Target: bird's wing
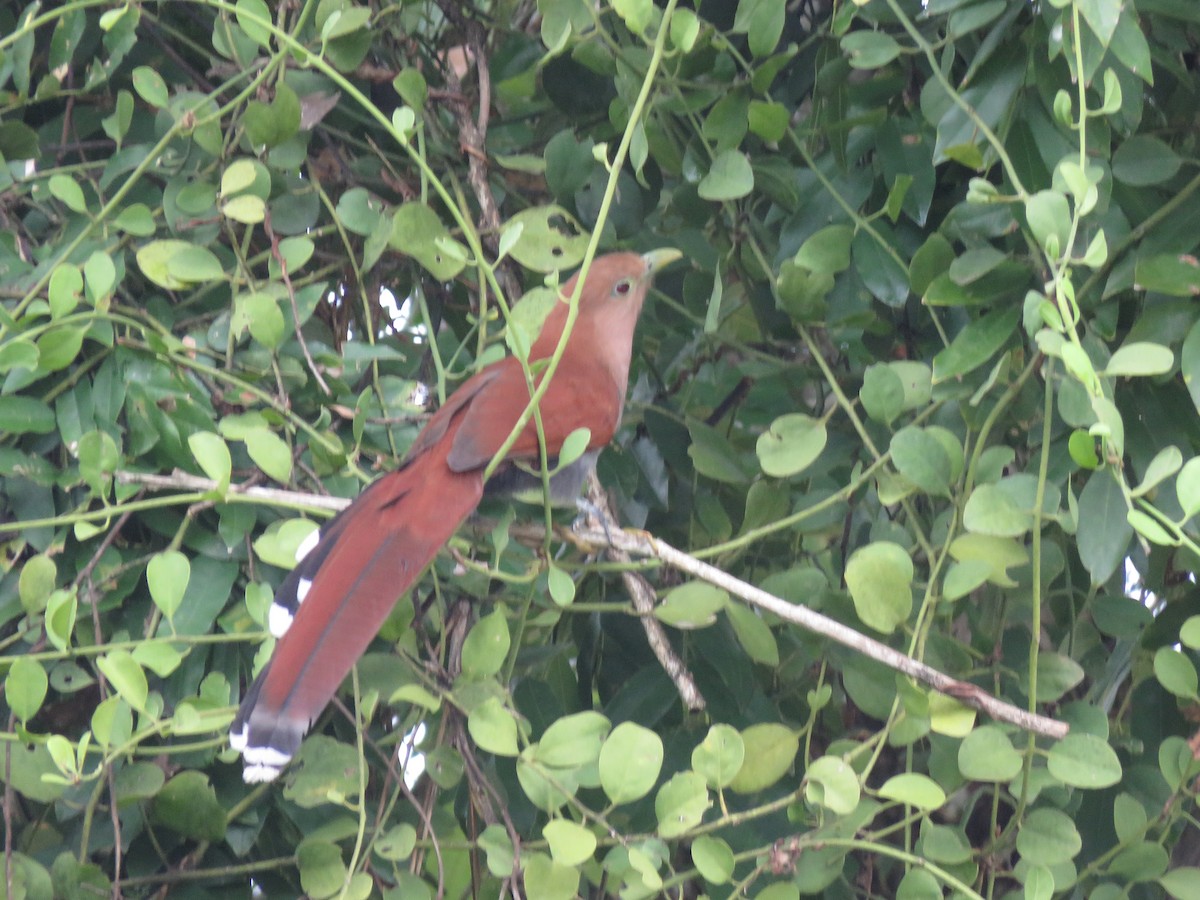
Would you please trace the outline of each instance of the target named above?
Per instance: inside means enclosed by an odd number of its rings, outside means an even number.
[[[570,359],[564,359],[539,404],[548,455],[555,457],[569,434],[585,426],[591,433],[588,448],[602,447],[610,441],[619,420],[621,401],[611,377],[601,369],[572,365]],[[503,444],[529,403],[529,391],[519,363],[511,356],[492,366],[493,377],[480,386],[464,412],[447,457],[447,464],[453,471],[464,472],[486,466]],[[540,452],[536,421],[531,418],[506,454],[509,459],[538,459]]]

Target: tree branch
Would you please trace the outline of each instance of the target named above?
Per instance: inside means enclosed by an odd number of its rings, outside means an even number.
[[[1063,738],[1070,728],[1066,723],[1028,712],[1003,701],[975,685],[952,677],[802,605],[793,604],[742,581],[669,545],[645,532],[611,531],[575,532],[574,539],[589,545],[616,548],[632,556],[657,559],[681,571],[722,588],[732,594],[785,620],[838,643],[913,678],[974,709],[984,712],[996,720],[1016,725],[1030,732],[1053,738]]]
[[[603,529],[564,533],[564,537],[587,548],[605,547],[631,556],[657,559],[681,571],[722,588],[741,599],[881,663],[1002,722],[1009,723],[1036,734],[1056,739],[1064,737],[1070,728],[1066,723],[1023,710],[1003,701],[974,684],[956,679],[815,611],[767,593],[673,547],[647,533]],[[627,579],[626,584],[643,619],[656,623],[646,630],[653,649],[690,709],[704,708],[704,700],[691,682],[691,677],[662,632],[660,641],[650,635],[657,622],[651,615],[652,607],[642,589]],[[254,486],[229,485],[228,493],[287,506],[339,511],[349,504],[348,499]],[[176,471],[168,476],[120,471],[116,473],[118,481],[162,489],[215,490],[217,486],[212,480]]]

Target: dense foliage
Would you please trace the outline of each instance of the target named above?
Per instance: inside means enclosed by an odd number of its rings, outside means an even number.
[[[1200,478],[1199,6],[1192,0],[662,0],[72,1],[0,8],[0,534],[0,713],[5,895],[10,897],[248,893],[347,897],[574,896],[1143,897],[1200,895],[1195,812]],[[952,677],[950,695],[654,558],[619,563],[542,533],[544,509],[487,505],[397,611],[279,784],[247,787],[226,736],[234,706],[265,654],[264,613],[299,541],[331,508],[402,457],[426,411],[536,319],[515,300],[610,248],[681,248],[643,313],[622,433],[599,467],[620,519],[772,595],[817,611]],[[653,650],[620,570],[638,573],[660,593],[655,615],[699,697],[686,701]],[[987,695],[1070,726],[1063,739],[1023,729],[962,704]]]

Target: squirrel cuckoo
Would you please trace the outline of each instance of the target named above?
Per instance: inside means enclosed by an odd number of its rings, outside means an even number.
[[[400,468],[373,481],[355,501],[312,537],[311,547],[281,584],[270,610],[268,627],[278,641],[272,656],[248,690],[231,726],[230,745],[242,753],[246,781],[267,781],[276,777],[298,748],[302,738],[381,627],[397,599],[418,579],[435,555],[479,503],[485,491],[484,470],[515,427],[531,396],[519,361],[509,356],[484,368],[461,385],[421,430]],[[654,273],[681,255],[668,249],[643,254],[615,253],[594,259],[580,294],[577,317],[558,366],[539,405],[548,457],[554,459],[567,436],[581,427],[591,431],[587,454],[551,478],[555,500],[575,497],[600,450],[610,442],[620,422],[631,357],[634,328]],[[532,418],[511,446],[486,489],[508,492],[542,483],[526,469],[540,460],[538,431]],[[564,332],[569,306],[558,302],[547,317],[528,357],[531,363],[551,358]],[[574,293],[578,274],[560,290],[564,298]]]

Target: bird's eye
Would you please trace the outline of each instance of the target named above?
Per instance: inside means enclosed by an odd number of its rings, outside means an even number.
[[[623,279],[614,284],[614,294],[621,296],[627,295],[633,290],[633,282],[629,279]]]

